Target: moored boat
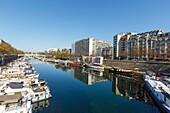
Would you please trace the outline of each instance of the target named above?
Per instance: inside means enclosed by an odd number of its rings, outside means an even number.
[[[80,68],[81,66],[81,64],[79,63],[73,62],[69,62],[69,65],[72,67],[76,68]]]
[[[109,69],[109,72],[112,73],[122,74],[130,76],[133,76],[134,74],[132,69],[123,68],[123,69],[118,67],[114,67],[111,69]]]
[[[30,113],[32,112],[32,108],[31,101],[26,98],[22,97],[22,96],[19,92],[18,94],[10,95],[0,95],[0,113]]]
[[[158,78],[153,74],[147,75],[146,73],[144,76],[146,85],[149,92],[152,97],[161,110],[166,113],[170,113],[170,87],[168,85],[170,84],[166,82],[166,79],[162,79]],[[165,84],[166,83],[168,84]]]
[[[97,70],[104,70],[104,67],[102,65],[96,64],[86,64],[87,69],[88,68],[91,68]]]
[[[1,75],[0,76],[0,95],[13,95],[16,93],[21,93],[23,97],[27,98],[29,101],[30,99],[32,103],[36,102],[48,99],[52,97],[50,93],[50,89],[49,89],[45,80],[40,80],[39,78],[39,74],[35,71],[33,66],[27,62],[18,61],[20,62],[14,61],[16,62],[11,62],[9,66],[5,67],[2,71]]]

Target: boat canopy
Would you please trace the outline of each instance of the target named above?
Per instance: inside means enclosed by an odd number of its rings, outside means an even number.
[[[13,103],[17,103],[20,98],[21,100],[21,94],[17,94],[13,95],[0,95],[0,104],[5,105],[6,104]]]
[[[9,83],[8,86],[13,89],[23,88],[23,84],[21,83]]]

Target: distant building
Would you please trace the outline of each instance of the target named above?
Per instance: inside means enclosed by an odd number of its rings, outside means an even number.
[[[49,53],[64,52],[66,52],[70,53],[71,51],[71,49],[61,48],[49,48],[51,49],[47,49],[46,52]]]
[[[111,47],[111,42],[104,41],[100,40],[97,40],[93,38],[85,38],[87,39],[83,39],[75,42],[75,47],[74,45],[72,46],[73,48],[71,49],[75,48],[75,54],[82,55],[86,55],[90,56],[92,55],[96,56],[98,54],[97,51],[100,47],[101,48]]]
[[[102,53],[101,57],[102,55],[104,58],[105,59],[112,59],[113,55],[112,57],[113,53],[113,47],[105,47],[107,48],[103,48]]]
[[[53,53],[58,51],[58,48],[51,48],[46,50],[48,54],[49,53]]]
[[[82,55],[92,55],[94,43],[93,44],[93,39],[91,38],[86,38],[88,39],[83,39],[75,42],[75,54]]]
[[[71,49],[71,54],[74,54],[75,52],[75,43],[73,43]]]
[[[94,56],[96,57],[92,56],[83,56],[82,59],[83,62],[93,63],[103,65],[103,57],[101,56]]]
[[[106,59],[112,59],[113,49],[113,47],[106,47],[104,48],[98,48],[96,51],[96,55],[99,56],[103,56],[105,60]]]

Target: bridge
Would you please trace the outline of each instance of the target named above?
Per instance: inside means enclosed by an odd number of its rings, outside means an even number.
[[[46,58],[47,57],[51,57],[51,55],[47,55],[37,54],[18,54],[18,57],[41,57]]]
[[[6,65],[5,64],[17,59],[17,58],[26,57],[43,57],[41,58],[53,57],[51,55],[47,55],[37,54],[20,54],[16,55],[13,54],[9,55],[0,55],[0,66]]]

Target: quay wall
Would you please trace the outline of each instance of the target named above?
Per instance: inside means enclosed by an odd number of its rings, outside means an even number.
[[[166,61],[167,62],[157,61],[136,61],[120,60],[104,60],[104,65],[107,66],[113,67],[114,65],[114,67],[127,68],[139,68],[141,72],[142,71],[148,71],[146,70],[155,71],[162,71],[170,73],[170,62]]]
[[[12,62],[12,61],[17,59],[18,57],[19,59],[18,55],[2,55],[4,56],[0,56],[0,66],[2,66],[10,62]]]

